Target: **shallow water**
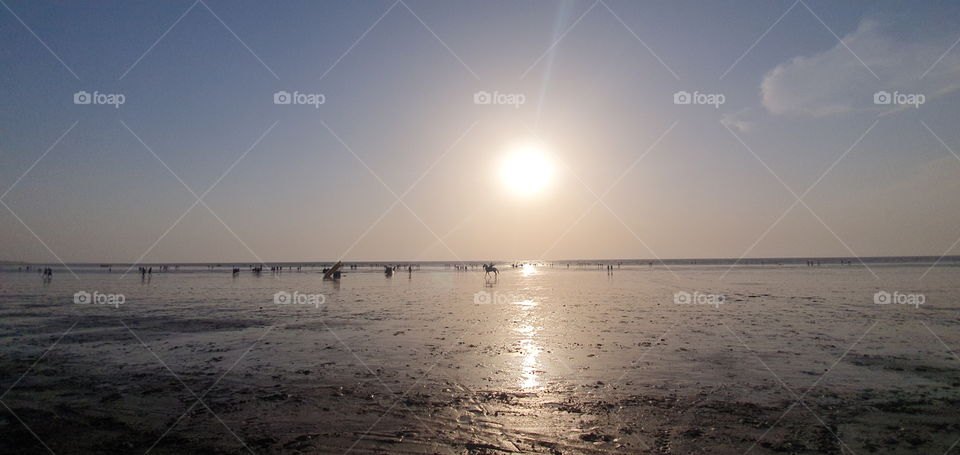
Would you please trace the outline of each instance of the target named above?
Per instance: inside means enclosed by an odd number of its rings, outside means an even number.
[[[541,452],[774,453],[946,451],[960,436],[960,357],[960,267],[873,263],[868,266],[741,266],[713,265],[627,266],[611,271],[579,266],[502,267],[498,279],[433,265],[387,277],[378,269],[349,270],[339,282],[323,281],[317,268],[256,276],[245,269],[234,278],[226,267],[210,271],[203,266],[152,274],[149,279],[90,267],[74,267],[79,279],[60,269],[48,284],[33,272],[0,271],[0,336],[3,340],[2,384],[11,413],[0,424],[8,449],[62,453],[77,451],[179,453],[190,451],[294,453],[393,452],[454,453]],[[75,304],[76,292],[124,295],[120,305]],[[923,295],[922,305],[873,303],[878,290],[908,299]],[[80,444],[62,435],[64,429],[86,432],[89,441]],[[278,291],[302,300],[302,304],[274,304]],[[704,303],[676,304],[678,291]]]

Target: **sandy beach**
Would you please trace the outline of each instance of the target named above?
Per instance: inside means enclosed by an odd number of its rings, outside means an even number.
[[[385,454],[433,455],[960,454],[960,1],[830,0],[676,1],[574,0],[519,1],[403,0],[265,2],[248,0],[86,1],[0,0],[0,389],[0,455]]]
[[[556,267],[506,268],[494,283],[479,272],[430,267],[388,278],[373,270],[349,271],[340,282],[323,281],[317,270],[231,277],[229,268],[153,273],[149,282],[91,269],[78,270],[79,281],[62,272],[46,286],[37,275],[4,271],[2,294],[2,371],[3,402],[11,411],[0,420],[2,452],[13,453],[355,453],[945,453],[960,437],[960,361],[951,350],[960,345],[957,267],[936,267],[921,282],[922,265],[872,265],[879,281],[861,266],[738,267],[721,280],[728,267],[713,265],[660,267],[630,266],[612,271]],[[925,293],[924,305],[875,305],[874,293],[884,289]],[[121,305],[75,304],[72,297],[78,291],[124,294]],[[676,292],[724,295],[722,304],[675,304]],[[324,302],[275,304],[276,292],[323,295]]]

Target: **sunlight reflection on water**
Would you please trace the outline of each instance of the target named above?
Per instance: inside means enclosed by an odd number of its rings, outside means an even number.
[[[540,328],[534,325],[535,320],[537,317],[533,310],[539,305],[535,301],[528,299],[513,303],[521,307],[520,321],[524,321],[517,327],[513,329],[524,337],[519,340],[519,347],[521,358],[521,363],[519,384],[522,389],[534,389],[540,387],[539,371],[539,356],[542,350],[536,343],[537,335]]]
[[[521,269],[521,273],[524,277],[537,274],[538,272],[535,266],[531,264],[524,264]]]

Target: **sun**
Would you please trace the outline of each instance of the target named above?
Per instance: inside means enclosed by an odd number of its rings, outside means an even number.
[[[527,142],[515,146],[510,149],[504,158],[501,169],[501,177],[504,183],[512,193],[525,196],[540,193],[548,186],[553,176],[554,168],[546,149],[542,144],[534,142]]]

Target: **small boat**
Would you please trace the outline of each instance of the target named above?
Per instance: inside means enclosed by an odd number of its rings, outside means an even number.
[[[340,269],[342,268],[342,262],[338,261],[335,265],[325,271],[323,279],[340,279],[341,275]]]

